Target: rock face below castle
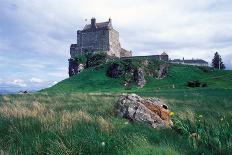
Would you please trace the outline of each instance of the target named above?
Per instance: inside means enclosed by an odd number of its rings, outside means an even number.
[[[96,23],[96,19],[92,17],[91,22],[91,24],[87,24],[83,29],[84,30],[78,30],[77,33],[77,42],[76,44],[72,44],[70,48],[70,52],[71,58],[74,58],[76,55],[85,53],[86,52],[106,52],[108,56],[115,57],[131,57],[132,53],[122,48],[121,47],[119,40],[119,32],[113,29],[112,22],[110,18],[109,21],[100,23]]]

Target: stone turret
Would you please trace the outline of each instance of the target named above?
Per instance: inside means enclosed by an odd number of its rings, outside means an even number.
[[[91,20],[91,27],[92,29],[96,29],[97,28],[96,25],[96,20],[97,19],[93,18]]]

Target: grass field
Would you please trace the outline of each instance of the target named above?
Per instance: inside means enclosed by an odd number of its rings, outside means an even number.
[[[217,71],[206,73],[196,67],[184,66],[173,66],[169,72],[169,76],[162,80],[157,80],[153,78],[147,78],[148,84],[142,89],[134,87],[130,90],[125,90],[120,79],[111,79],[105,76],[104,69],[96,71],[90,69],[83,72],[79,75],[65,80],[53,87],[34,94],[12,95],[0,95],[0,149],[2,154],[96,154],[129,154],[133,155],[152,154],[232,154],[232,71]],[[125,119],[120,118],[116,116],[114,106],[116,101],[123,92],[135,92],[144,97],[150,97],[154,96],[163,99],[174,113],[173,119],[174,125],[174,129],[154,129],[142,124],[129,122]],[[208,87],[204,88],[187,88],[186,81],[197,79],[208,83]]]
[[[170,67],[169,72],[167,77],[161,80],[159,80],[149,76],[146,76],[147,83],[143,89],[141,89],[134,85],[131,90],[125,90],[123,84],[123,80],[120,78],[110,78],[106,76],[106,66],[104,66],[98,70],[91,68],[85,70],[80,74],[76,76],[66,79],[52,87],[41,91],[43,92],[63,92],[65,89],[65,92],[147,92],[152,91],[159,89],[163,90],[172,89],[174,84],[175,89],[188,89],[187,82],[191,80],[198,80],[207,83],[207,88],[214,89],[232,89],[232,72],[223,70],[217,70],[210,72],[205,72],[197,67],[193,66],[178,65],[174,65]]]

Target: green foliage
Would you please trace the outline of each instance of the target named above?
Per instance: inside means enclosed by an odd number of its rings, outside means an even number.
[[[121,63],[114,62],[108,65],[110,66],[107,68],[106,75],[112,78],[118,78],[123,76],[125,72],[125,69],[123,64]]]
[[[213,59],[212,60],[212,66],[217,69],[225,69],[225,66],[223,62],[221,57],[218,52],[216,52]]]
[[[222,154],[232,154],[232,115],[231,110],[232,106],[231,102],[232,98],[232,72],[223,70],[214,70],[209,72],[196,66],[170,65],[168,76],[162,80],[157,80],[152,76],[146,75],[147,83],[144,88],[138,88],[130,83],[132,77],[130,74],[116,78],[110,78],[105,74],[109,66],[114,63],[123,66],[124,70],[128,73],[138,67],[145,67],[146,71],[156,70],[163,62],[155,61],[146,63],[143,59],[135,60],[129,59],[127,60],[115,60],[93,67],[89,67],[78,75],[64,80],[52,87],[41,91],[40,93],[19,95],[0,95],[0,150],[7,154],[118,154]],[[154,129],[139,123],[132,123],[115,115],[115,104],[121,93],[136,93],[144,97],[158,97],[164,100],[169,106],[174,113],[173,119],[174,123],[174,129]],[[186,85],[187,82],[199,79],[201,87],[206,84],[207,88],[191,88]],[[89,54],[85,58],[90,59],[93,54]],[[123,85],[125,81],[129,82],[126,87]]]
[[[197,67],[203,71],[203,72],[208,73],[213,72],[213,68],[212,67],[204,66],[199,66]]]
[[[79,54],[81,55],[79,55],[75,57],[75,61],[79,64],[86,64],[87,60],[87,56],[85,55]]]
[[[210,118],[208,118],[202,115],[197,115],[199,116],[194,116],[195,121],[193,122],[187,119],[184,120],[180,118],[176,117],[175,120],[175,130],[183,135],[188,136],[189,142],[193,149],[195,149],[197,153],[205,152],[208,150],[205,148],[210,148],[213,154],[225,154],[231,152],[231,141],[232,135],[228,134],[231,131],[232,127],[228,124],[231,124],[232,122],[230,118],[231,116],[227,117],[223,116],[223,115],[217,119],[219,123],[213,123],[214,119]]]
[[[161,80],[156,79],[152,76],[146,75],[145,77],[147,82],[142,89],[132,85],[132,88],[129,90],[125,90],[128,92],[148,92],[161,89],[161,90],[184,89],[194,89],[187,86],[188,81],[198,80],[201,82],[201,86],[204,87],[203,84],[207,84],[207,88],[214,89],[222,88],[231,89],[232,87],[232,72],[227,70],[215,70],[207,73],[195,66],[175,65],[171,64],[169,68],[168,75],[167,77]],[[127,73],[132,73],[128,71],[134,70],[135,66],[131,64],[131,60],[124,61],[120,60],[112,61],[107,63],[96,68],[88,68],[83,71],[79,74],[70,78],[64,80],[52,87],[41,91],[46,92],[64,92],[62,91],[69,92],[118,92],[125,91],[124,85],[125,81],[133,81],[133,77],[131,74],[127,74],[128,76],[124,77],[124,76],[117,78],[111,78],[106,75],[107,70],[109,65],[113,63],[116,63],[124,66]],[[197,89],[202,89],[201,87]]]
[[[87,55],[87,59],[86,66],[89,67],[94,67],[99,65],[107,63],[106,62],[106,60],[107,56],[105,52],[100,52],[98,53],[89,54]]]
[[[155,59],[151,59],[153,60],[150,60],[146,68],[145,67],[145,71],[148,75],[152,75],[154,78],[158,76],[159,68],[160,70],[161,65],[165,64],[167,62],[160,61]]]
[[[191,87],[200,87],[201,85],[200,81],[198,80],[194,80],[192,81],[188,81],[188,86]]]
[[[137,155],[144,154],[232,154],[232,115],[231,111],[232,107],[232,72],[223,70],[214,70],[209,72],[204,69],[194,66],[174,65],[170,65],[168,76],[162,80],[158,80],[151,76],[146,76],[147,84],[144,88],[137,88],[130,83],[132,76],[129,74],[123,77],[113,78],[106,76],[106,72],[109,65],[114,63],[124,67],[124,70],[129,73],[139,67],[144,67],[148,74],[153,70],[157,70],[163,62],[149,60],[148,63],[143,59],[116,60],[99,65],[100,60],[104,60],[104,56],[93,57],[92,52],[85,55],[86,59],[94,60],[95,65],[86,69],[77,76],[66,79],[52,87],[35,94],[9,95],[0,95],[0,152],[3,154],[119,154],[117,155],[126,154]],[[141,96],[146,97],[158,97],[164,100],[169,106],[174,115],[172,119],[174,123],[174,129],[154,129],[139,123],[132,123],[115,115],[115,104],[121,94],[124,93],[136,93]],[[189,88],[186,83],[195,79],[199,80],[202,87],[205,83],[207,88]],[[85,58],[79,57],[78,61],[85,61]],[[124,87],[124,81],[129,81],[128,85]]]
[[[208,86],[207,83],[202,83],[201,87],[202,86],[203,87],[207,87]]]
[[[76,60],[77,64],[81,64],[79,63],[85,64],[87,68],[91,67],[95,67],[99,65],[107,63],[106,62],[106,60],[107,56],[105,52],[99,52],[95,53],[97,52],[94,53],[89,51],[90,52],[85,52],[85,54],[80,54],[75,57],[75,62]]]
[[[120,93],[42,93],[18,95],[0,95],[0,149],[3,154],[103,154],[139,154],[232,154],[232,124],[231,101],[232,99],[231,90],[225,89],[181,89],[177,90],[161,90],[158,92],[141,92],[140,95],[147,97],[155,96],[164,99],[174,113],[173,119],[174,123],[174,129],[154,129],[139,123],[132,123],[125,119],[120,118],[116,116],[114,106],[120,95]]]
[[[198,80],[194,80],[192,81],[188,81],[187,86],[190,87],[194,87],[192,88],[199,87],[207,87],[207,83],[203,83]]]

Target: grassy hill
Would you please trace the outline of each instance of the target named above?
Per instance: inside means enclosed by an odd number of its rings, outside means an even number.
[[[147,83],[143,89],[139,88],[134,84],[130,90],[126,90],[123,85],[123,78],[116,79],[107,77],[105,73],[107,65],[104,65],[96,69],[90,68],[85,70],[78,75],[64,80],[52,87],[33,94],[15,95],[0,95],[0,149],[2,153],[19,154],[117,154],[129,154],[133,155],[152,154],[232,154],[232,80],[232,71],[218,71],[206,72],[197,67],[180,65],[172,65],[169,70],[168,76],[162,80],[158,80],[150,76],[146,76]],[[174,129],[154,129],[139,123],[132,123],[116,116],[114,107],[115,103],[121,94],[127,92],[135,92],[144,97],[158,97],[164,100],[169,106],[174,113],[173,119],[174,125]],[[207,87],[201,88],[193,88],[187,87],[187,82],[191,80],[197,80],[207,83]]]
[[[123,78],[111,78],[106,76],[106,72],[107,66],[103,65],[97,69],[91,68],[85,70],[79,74],[70,78],[64,80],[52,87],[41,91],[44,92],[92,92],[142,92],[153,91],[158,89],[161,90],[173,89],[173,84],[176,89],[190,89],[187,86],[187,82],[193,80],[199,80],[200,82],[207,83],[207,88],[214,88],[218,89],[221,88],[225,89],[226,88],[231,89],[232,87],[231,82],[232,84],[232,72],[230,71],[221,70],[209,71],[207,72],[195,66],[177,65],[171,65],[169,72],[167,77],[163,79],[157,79],[153,77],[146,76],[147,83],[143,89],[139,88],[135,85],[129,90],[125,90],[123,83]]]

